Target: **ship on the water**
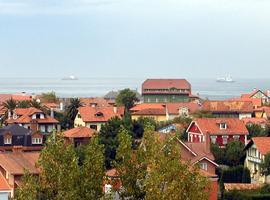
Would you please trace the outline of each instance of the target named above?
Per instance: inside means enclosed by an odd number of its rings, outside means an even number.
[[[62,78],[62,80],[78,80],[78,78],[73,75],[70,75],[72,76]]]
[[[218,82],[226,82],[230,83],[235,82],[232,78],[231,76],[227,76],[225,77],[219,77],[215,80]]]

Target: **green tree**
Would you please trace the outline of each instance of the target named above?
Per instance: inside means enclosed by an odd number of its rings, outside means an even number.
[[[191,115],[195,118],[214,118],[214,115],[208,111],[202,110],[198,111],[197,111]]]
[[[32,200],[64,200],[99,199],[103,198],[103,178],[105,174],[103,150],[103,146],[99,144],[98,138],[95,137],[91,139],[90,143],[84,148],[84,158],[79,164],[79,158],[76,153],[74,145],[66,145],[63,138],[60,134],[55,136],[56,137],[50,136],[46,142],[46,147],[42,150],[38,163],[41,172],[38,179],[37,178],[26,173],[23,177],[21,186],[16,191],[16,199],[21,200],[27,199]]]
[[[34,100],[30,101],[30,107],[33,107],[39,109],[43,109],[43,108],[40,102],[36,101],[37,100]]]
[[[268,134],[268,129],[266,128],[262,128],[260,125],[256,124],[253,124],[245,126],[247,127],[249,133],[248,138],[249,139],[251,139],[253,137],[258,137],[267,136]]]
[[[22,100],[24,101],[19,101],[17,107],[20,108],[29,108],[31,106],[30,101],[26,100]]]
[[[57,103],[58,101],[58,99],[55,92],[54,91],[50,91],[52,92],[42,93],[41,98],[41,102],[46,103]]]
[[[6,119],[8,119],[9,112],[11,115],[17,106],[17,102],[11,98],[12,99],[9,99],[2,103],[3,109],[4,111],[5,109],[5,113],[3,118],[1,118],[1,124],[3,124]]]
[[[124,106],[126,110],[126,111],[130,111],[128,110],[133,107],[135,103],[139,101],[139,99],[137,97],[135,92],[127,88],[128,89],[121,90],[117,97],[116,98],[116,102],[118,106]]]
[[[207,187],[208,183],[207,178],[201,176],[197,167],[190,167],[189,163],[181,162],[180,146],[177,143],[175,136],[167,137],[169,138],[161,142],[157,134],[153,133],[153,127],[146,127],[146,129],[141,144],[138,149],[132,151],[131,144],[131,138],[127,131],[123,130],[119,135],[119,147],[117,153],[118,162],[117,169],[120,175],[124,190],[119,192],[122,198],[135,199],[169,199],[176,200],[181,199],[185,200],[188,199],[192,200],[203,199],[208,199]]]
[[[79,98],[73,98],[70,101],[70,103],[67,107],[65,115],[65,119],[64,119],[66,126],[65,128],[73,128],[74,126],[74,121],[78,112],[79,107],[83,106],[82,105],[82,104]]]
[[[103,179],[105,175],[104,160],[104,146],[99,144],[99,141],[97,137],[94,137],[86,147],[85,152],[85,159],[83,160],[83,164],[81,168],[81,180],[79,180],[81,184],[80,191],[80,199],[100,199],[103,195],[103,191],[101,186],[103,185]]]
[[[245,147],[243,143],[239,141],[231,141],[233,142],[229,142],[226,146],[225,153],[225,157],[228,165],[232,166],[243,165],[244,160],[245,156],[244,147]]]
[[[118,134],[121,129],[122,124],[123,126],[123,121],[119,118],[117,117],[115,117],[111,119],[104,125],[102,125],[98,136],[100,140],[100,143],[104,145],[105,151],[104,153],[105,157],[105,165],[107,168],[111,168],[112,166],[112,161],[114,161],[116,156],[116,150],[119,144],[118,139]]]
[[[15,192],[15,200],[34,200],[38,199],[39,195],[39,181],[38,177],[34,175],[30,175],[28,171],[25,171],[25,175],[22,178],[22,186],[18,187],[16,191]]]
[[[270,153],[267,153],[265,156],[263,161],[260,166],[261,170],[261,173],[266,176],[270,175]]]
[[[225,149],[224,148],[220,148],[219,145],[215,144],[211,144],[211,152],[212,152],[215,159],[215,162],[219,164],[226,164],[225,151]]]

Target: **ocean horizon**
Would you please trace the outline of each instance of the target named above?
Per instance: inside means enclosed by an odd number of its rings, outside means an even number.
[[[141,85],[146,78],[114,77],[100,77],[78,78],[78,80],[63,80],[60,78],[48,78],[0,78],[0,93],[4,94],[17,93],[41,94],[42,93],[53,91],[60,97],[66,98],[73,97],[101,97],[110,91],[115,91],[127,88],[134,90],[136,90],[141,94]],[[200,97],[209,99],[218,100],[236,97],[242,95],[240,94],[251,92],[255,88],[265,91],[270,89],[270,79],[257,79],[249,78],[233,79],[236,81],[232,83],[225,83],[216,82],[216,79],[208,78],[192,78],[188,79],[192,86],[192,93],[196,95],[199,94]]]

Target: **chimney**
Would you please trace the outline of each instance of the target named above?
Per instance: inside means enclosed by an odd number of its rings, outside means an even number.
[[[50,110],[50,117],[54,118],[54,111],[52,107]]]
[[[8,110],[8,119],[11,119],[12,115],[12,114],[10,110]]]
[[[206,153],[210,153],[210,144],[211,146],[210,135],[208,131],[207,130],[205,137],[205,149],[204,149]]]
[[[23,146],[13,146],[12,150],[14,153],[18,153],[23,152]]]
[[[64,110],[64,106],[63,102],[60,102],[60,111],[63,111]]]
[[[116,115],[118,111],[118,109],[116,105],[115,105],[114,104],[113,110]]]
[[[34,132],[38,131],[38,125],[37,120],[31,120],[30,125],[30,129]]]

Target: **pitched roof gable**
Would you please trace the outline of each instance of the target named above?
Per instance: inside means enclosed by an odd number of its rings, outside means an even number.
[[[219,134],[223,135],[224,134],[228,135],[233,134],[241,134],[248,135],[248,131],[243,121],[233,118],[197,118],[199,119],[195,119],[191,124],[191,125],[195,123],[201,131],[202,133],[207,134],[205,133],[212,134]],[[220,123],[225,123],[227,127],[226,129],[220,129]],[[189,130],[191,126],[190,126],[187,131],[189,131]]]

